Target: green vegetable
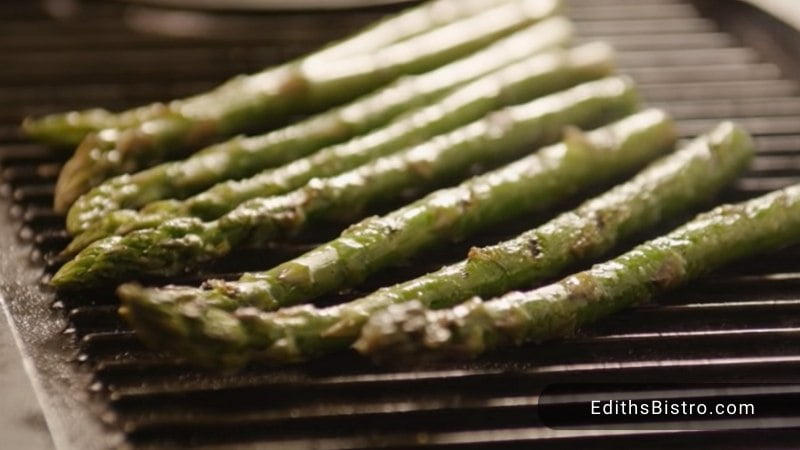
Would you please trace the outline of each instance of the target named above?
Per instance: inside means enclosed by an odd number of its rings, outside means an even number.
[[[300,60],[253,75],[234,78],[209,93],[151,108],[159,111],[153,116],[128,128],[106,128],[85,138],[62,170],[56,187],[55,204],[56,211],[64,211],[84,192],[113,175],[130,172],[184,154],[186,149],[195,149],[226,136],[263,129],[270,118],[285,116],[289,113],[318,111],[363,95],[405,74],[421,73],[468,54],[502,37],[553,14],[559,6],[559,0],[520,0],[508,2],[428,32],[374,51],[334,61]]]
[[[488,228],[506,219],[544,209],[589,186],[631,170],[670,148],[676,139],[672,122],[661,112],[652,110],[632,116],[614,124],[582,135],[576,132],[570,133],[566,142],[551,146],[505,167],[468,181],[454,188],[444,189],[381,218],[372,218],[344,232],[341,237],[275,269],[263,273],[247,275],[237,282],[210,281],[206,290],[186,287],[170,287],[162,289],[145,289],[133,284],[125,284],[118,290],[123,302],[123,314],[136,327],[143,339],[153,343],[163,338],[194,359],[212,365],[220,357],[225,365],[244,361],[236,355],[240,346],[251,346],[249,332],[241,328],[239,312],[262,311],[298,302],[325,291],[331,291],[360,282],[369,273],[408,256],[410,244],[418,248],[421,242],[441,240]],[[300,350],[292,357],[292,350],[302,347],[295,341],[309,339],[316,352],[329,345],[336,347],[347,346],[355,337],[348,324],[359,325],[352,320],[365,320],[374,300],[361,300],[334,308],[321,310],[308,306],[280,310],[273,315],[264,316],[265,327],[274,328],[277,341],[288,335],[285,359],[301,358],[306,351]],[[332,320],[324,329],[325,339],[315,339],[310,324],[319,320]],[[207,342],[205,331],[215,327],[221,330],[219,343]],[[308,330],[295,340],[293,328],[284,332],[284,327],[296,318],[301,330]],[[272,354],[281,351],[269,349],[274,342],[269,338],[264,341],[264,352]],[[272,327],[271,320],[284,315],[290,320]],[[224,321],[219,327],[210,320],[206,311]],[[203,353],[194,346],[210,344]],[[197,310],[196,321],[185,315]],[[345,330],[342,339],[335,330]],[[303,311],[308,311],[309,320],[305,321]],[[245,360],[252,356],[244,349]]]
[[[268,197],[286,193],[301,187],[315,177],[329,177],[355,168],[383,156],[396,153],[475,120],[496,107],[525,100],[607,74],[613,70],[613,53],[609,47],[598,44],[589,45],[567,52],[558,51],[518,63],[453,93],[438,103],[402,118],[384,128],[354,139],[347,143],[331,147],[278,168],[267,170],[249,179],[222,183],[183,202],[172,201],[151,203],[140,213],[129,210],[115,211],[105,216],[76,238],[63,253],[70,256],[98,239],[115,234],[124,235],[138,229],[154,227],[174,217],[194,217],[206,220],[217,218],[250,199]]]
[[[428,311],[417,301],[394,307],[372,318],[363,329],[355,348],[382,361],[415,361],[474,357],[493,349],[570,336],[581,326],[618,311],[652,299],[657,294],[671,290],[727,263],[777,249],[800,242],[800,185],[795,185],[743,203],[722,206],[704,214],[667,235],[645,243],[619,257],[545,287],[527,292],[514,292],[486,302],[476,298],[455,308],[441,311]]]
[[[305,60],[317,63],[332,63],[338,60],[372,52],[381,48],[473,15],[486,8],[498,5],[508,0],[438,0],[429,2],[378,22],[354,35],[325,47],[305,57]],[[103,109],[93,109],[48,115],[38,119],[26,118],[23,124],[23,130],[31,137],[58,145],[69,146],[77,145],[87,134],[109,128],[125,128],[135,126],[147,120],[157,118],[166,112],[168,105],[157,103],[117,113],[113,113]],[[183,101],[194,101],[192,98]]]
[[[140,275],[174,275],[205,261],[220,257],[243,245],[258,246],[299,230],[311,223],[322,221],[349,221],[360,215],[365,206],[399,197],[404,190],[431,186],[465,174],[475,163],[488,163],[512,159],[526,153],[533,145],[556,140],[565,125],[590,126],[628,114],[636,107],[636,97],[632,85],[622,78],[608,78],[588,83],[526,104],[507,108],[428,142],[331,178],[315,179],[302,188],[282,196],[255,199],[241,205],[215,222],[203,222],[196,218],[175,218],[155,228],[134,231],[122,237],[115,236],[98,241],[88,247],[56,274],[50,283],[61,289],[79,288]],[[390,226],[373,224],[368,220],[351,228],[367,236],[392,230],[392,237],[399,239],[409,238],[400,251],[410,253],[436,242],[437,236],[449,234],[448,227],[462,225],[446,216],[439,217],[442,199],[434,198],[423,206],[433,216],[430,222],[416,223],[402,213]],[[509,184],[519,190],[529,187],[518,172],[528,167],[523,164],[523,168],[510,169]],[[490,83],[491,90],[484,98],[498,98],[497,87]],[[492,177],[477,182],[479,186],[493,186],[495,181]],[[641,161],[638,154],[630,159],[632,164]],[[665,141],[656,139],[650,149],[654,148]],[[415,223],[413,227],[403,230],[405,222]],[[320,274],[309,274],[309,279],[319,280]],[[649,157],[654,151],[643,153]]]
[[[254,360],[282,363],[306,359],[348,346],[357,338],[362,326],[372,314],[391,305],[417,298],[430,305],[445,306],[455,304],[477,293],[500,293],[509,288],[551,276],[580,261],[595,257],[611,248],[617,241],[648,228],[670,216],[693,207],[711,196],[740,172],[753,153],[748,139],[736,129],[731,139],[712,143],[710,148],[702,141],[652,164],[633,179],[536,229],[504,243],[471,251],[467,261],[446,267],[437,272],[388,288],[351,302],[327,308],[304,305],[268,313],[263,311],[264,303],[253,297],[236,299],[247,306],[237,308],[236,303],[219,297],[225,292],[257,294],[257,284],[216,283],[217,296],[205,295],[192,288],[145,289],[133,284],[122,285],[118,291],[123,303],[121,313],[136,329],[140,337],[155,348],[171,349],[197,363],[211,367],[240,366]],[[661,141],[672,132],[669,124],[660,112],[649,111],[627,119],[614,126],[589,133],[586,139],[603,144],[603,150],[593,157],[600,161],[611,158],[610,167],[619,162],[611,147],[615,141],[632,153],[645,152],[654,139]],[[550,186],[513,196],[502,207],[512,205],[529,210],[536,199],[548,199],[564,187],[558,182],[564,174],[556,169]],[[569,146],[557,145],[540,152],[539,171],[546,171],[560,159],[561,165],[578,162]],[[597,170],[607,170],[604,166],[587,165]]]
[[[68,230],[73,234],[86,231],[99,221],[105,221],[104,226],[119,220],[108,215],[119,208],[137,208],[156,200],[167,198],[183,198],[222,181],[250,176],[266,168],[283,165],[308,155],[326,146],[333,145],[383,126],[402,113],[421,108],[436,101],[454,89],[549,48],[563,44],[570,39],[572,31],[570,23],[564,18],[553,18],[532,26],[498,42],[479,52],[422,75],[404,77],[386,87],[353,102],[261,136],[246,138],[240,137],[210,147],[184,160],[164,163],[131,175],[122,175],[106,181],[80,197],[71,207],[67,219]],[[117,216],[130,217],[134,212],[127,211]],[[104,225],[98,225],[90,234],[97,235],[96,231]],[[166,215],[163,206],[158,211]],[[181,204],[173,201],[166,205]]]

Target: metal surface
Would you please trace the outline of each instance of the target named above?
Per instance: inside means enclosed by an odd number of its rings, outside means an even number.
[[[30,380],[25,370],[25,363],[18,351],[15,339],[12,335],[13,330],[6,321],[6,314],[0,309],[0,385],[4,403],[13,407],[0,409],[0,436],[3,436],[3,445],[9,448],[42,449],[49,449],[54,447],[38,400],[32,388]]]
[[[121,12],[112,5],[90,3],[74,21],[55,23],[26,1],[0,3],[0,49],[0,156],[4,215],[0,215],[0,291],[34,376],[33,381],[57,447],[73,449],[110,448],[125,442],[153,449],[192,444],[211,447],[324,448],[415,445],[562,448],[672,447],[733,448],[797,447],[800,415],[721,422],[717,431],[550,430],[536,422],[537,394],[552,381],[581,380],[720,381],[787,382],[787,396],[800,382],[800,249],[792,249],[732,267],[653,304],[606,319],[572,340],[500,353],[472,363],[403,370],[378,369],[349,352],[304,365],[275,369],[255,367],[234,375],[197,371],[168,356],[146,351],[116,317],[116,298],[109,292],[88,292],[58,299],[39,283],[41,276],[52,272],[46,261],[67,242],[61,218],[50,211],[54,179],[63,154],[22,140],[15,129],[22,115],[99,105],[116,108],[197,92],[230,75],[290,58],[375,18],[375,11],[354,13],[341,28],[323,28],[301,35],[272,34],[266,43],[258,30],[225,39],[167,39],[123,30]],[[800,180],[800,89],[789,59],[763,50],[763,42],[797,42],[797,35],[766,35],[780,26],[762,28],[760,35],[736,32],[743,42],[683,0],[571,0],[569,13],[584,38],[601,38],[617,46],[621,68],[637,80],[648,103],[665,108],[678,118],[684,138],[704,131],[723,118],[735,118],[756,134],[759,154],[752,167],[721,200],[741,200]],[[336,301],[460,258],[468,244],[493,242],[542,218],[483,235],[459,247],[434,252],[377,278],[355,292],[321,301]],[[267,255],[242,253],[182,282],[197,282],[210,272],[230,275],[291,257],[312,242],[276,245]],[[732,2],[720,17],[724,27],[734,19],[766,24],[772,19]],[[279,24],[281,15],[263,19]],[[704,1],[703,12],[716,14]]]

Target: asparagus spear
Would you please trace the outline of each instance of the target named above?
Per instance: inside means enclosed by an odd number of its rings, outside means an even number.
[[[403,40],[429,31],[476,14],[484,9],[499,5],[508,0],[439,0],[429,2],[378,22],[354,35],[325,47],[299,60],[286,65],[303,63],[326,64],[362,54],[366,54]],[[159,103],[147,105],[119,113],[115,113],[102,109],[94,109],[49,115],[38,119],[26,118],[23,124],[23,130],[31,137],[58,145],[69,146],[77,145],[87,134],[109,128],[125,128],[135,126],[148,120],[157,118],[168,113],[169,108],[177,108],[181,102],[200,101],[196,97],[213,96],[212,92],[189,99],[176,101],[168,105]],[[272,78],[277,75],[278,69],[266,69]]]
[[[557,8],[559,0],[520,0],[506,3],[486,11],[371,53],[357,56],[331,63],[314,63],[302,61],[252,76],[236,78],[210,93],[167,105],[157,117],[129,128],[108,128],[86,137],[61,171],[55,193],[55,210],[64,212],[81,194],[113,175],[130,172],[181,154],[184,150],[201,147],[222,137],[260,128],[268,118],[284,116],[289,113],[317,111],[349,100],[366,93],[404,74],[424,72],[461,57],[502,37],[551,15]]]
[[[68,230],[73,233],[85,231],[93,222],[107,218],[109,213],[120,208],[136,208],[162,198],[182,198],[222,181],[249,176],[265,168],[285,164],[314,152],[326,146],[341,142],[381,126],[405,112],[433,103],[443,95],[454,89],[549,48],[563,44],[570,39],[573,29],[567,20],[562,17],[547,20],[516,33],[474,54],[422,75],[401,78],[387,87],[348,104],[262,136],[246,138],[239,137],[210,147],[185,160],[165,163],[132,175],[122,175],[106,181],[79,198],[70,209],[67,222]],[[601,63],[596,56],[582,63],[590,73],[593,66],[585,64],[595,61],[595,68]]]
[[[280,194],[299,188],[314,177],[330,176],[358,166],[383,155],[390,154],[466,123],[498,106],[521,101],[605,75],[613,71],[613,51],[604,44],[590,44],[568,52],[558,51],[518,63],[481,79],[456,91],[440,102],[399,119],[383,128],[343,144],[333,146],[281,167],[267,170],[249,179],[222,183],[183,202],[171,201],[157,202],[147,206],[141,214],[128,210],[117,211],[101,216],[102,207],[91,209],[91,203],[103,202],[103,195],[86,197],[85,208],[73,208],[74,214],[69,214],[68,223],[78,229],[100,217],[95,223],[78,236],[66,250],[64,255],[71,255],[97,239],[114,234],[126,234],[133,230],[155,226],[173,217],[192,216],[208,220],[216,218],[249,199]]]
[[[610,314],[652,299],[655,295],[678,287],[726,263],[800,242],[800,184],[736,205],[725,205],[704,214],[667,235],[645,243],[619,257],[564,279],[557,283],[527,292],[514,292],[486,302],[475,298],[456,308],[434,312],[426,310],[418,301],[395,306],[369,320],[355,346],[360,351],[383,361],[433,360],[475,357],[489,350],[573,335],[577,328]]]
[[[182,287],[171,290],[146,290],[134,284],[122,285],[118,291],[123,303],[120,312],[136,329],[140,337],[154,347],[172,349],[198,363],[211,367],[240,366],[254,360],[283,363],[308,359],[337,349],[345,348],[355,340],[371,315],[388,307],[415,299],[427,306],[445,307],[456,304],[474,295],[493,295],[556,275],[568,267],[607,252],[620,240],[647,229],[669,217],[695,207],[712,196],[742,170],[752,154],[751,142],[744,131],[726,125],[675,153],[653,163],[632,179],[535,229],[500,244],[471,250],[468,259],[427,275],[387,288],[348,303],[327,308],[317,308],[305,305],[267,313],[253,306],[235,308],[212,297],[204,297]],[[642,134],[636,144],[646,144],[647,134]]]
[[[204,222],[196,218],[173,219],[155,228],[139,230],[120,237],[111,237],[94,243],[61,268],[50,282],[58,288],[69,289],[142,275],[175,275],[203,262],[220,257],[243,245],[259,246],[301,229],[310,223],[321,221],[348,221],[360,215],[366,205],[398,197],[405,190],[428,186],[465,174],[475,163],[488,163],[512,159],[523,153],[532,145],[555,140],[567,124],[590,126],[628,114],[635,108],[636,99],[632,85],[622,78],[608,78],[586,84],[525,104],[492,113],[485,118],[434,139],[427,143],[375,161],[332,178],[312,180],[307,186],[282,196],[256,199],[246,202],[216,221]],[[435,227],[442,233],[449,226],[462,226],[457,220],[452,223],[430,223],[427,236],[423,227],[396,233],[395,237],[400,238],[408,232],[420,233],[399,250],[409,253],[436,241]],[[375,232],[371,228],[387,227],[366,222],[352,227],[367,235]],[[443,200],[436,197],[422,201],[426,208],[435,211]],[[510,182],[518,181],[522,169],[517,167],[497,176],[512,176]],[[412,219],[402,209],[397,219],[390,219],[398,227]],[[491,176],[477,184],[493,186],[495,179]]]
[[[140,213],[128,210],[120,210],[109,214],[75,239],[63,253],[67,256],[77,253],[93,241],[114,234],[125,235],[136,229],[155,227],[174,217],[187,216],[203,219],[215,218],[252,198],[273,196],[301,187],[315,176],[334,175],[384,155],[397,152],[403,148],[469,121],[492,109],[496,103],[507,103],[557,89],[561,86],[600,75],[611,70],[611,50],[603,45],[590,45],[565,54],[545,55],[502,71],[494,78],[501,81],[505,79],[505,94],[497,95],[492,84],[480,82],[454,94],[439,105],[427,108],[385,129],[342,145],[333,147],[275,170],[270,170],[250,179],[238,182],[224,183],[182,203],[168,202],[173,205],[183,205],[183,211],[177,207],[164,209],[164,202],[152,205]],[[602,100],[586,110],[588,121],[591,113],[602,106]],[[574,105],[573,111],[580,111],[580,105]],[[527,72],[529,77],[516,77]],[[370,173],[374,169],[362,169]],[[515,89],[515,85],[526,89]],[[594,102],[587,98],[584,102]],[[487,117],[484,122],[492,121]]]
[[[370,274],[388,265],[404,259],[427,247],[466,236],[473,232],[530,211],[542,209],[588,186],[641,165],[670,146],[675,139],[671,122],[660,111],[649,111],[584,135],[577,131],[570,132],[565,142],[549,147],[509,165],[468,180],[456,187],[440,190],[382,217],[371,217],[345,230],[340,237],[305,254],[265,272],[244,274],[238,282],[229,283],[213,280],[207,283],[209,290],[191,289],[184,292],[231,307],[250,303],[264,309],[273,309],[307,300],[322,294],[357,284]],[[170,291],[154,291],[153,295],[173,296]]]
[[[453,22],[478,13],[485,9],[507,2],[509,0],[438,0],[428,2],[377,22],[349,38],[328,45],[307,57],[306,62],[318,64],[326,64],[355,55],[372,52],[399,41],[424,33]]]

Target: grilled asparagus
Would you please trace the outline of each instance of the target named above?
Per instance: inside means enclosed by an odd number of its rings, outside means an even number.
[[[467,181],[456,187],[441,190],[385,216],[369,218],[349,228],[338,238],[267,272],[245,274],[238,283],[209,282],[216,288],[209,290],[194,290],[197,296],[219,298],[221,303],[234,307],[241,303],[254,304],[264,309],[273,309],[295,303],[354,284],[381,267],[398,261],[431,244],[459,238],[479,229],[529,211],[542,209],[587,186],[637,167],[667,149],[675,139],[671,121],[660,111],[649,111],[592,132],[586,136],[576,131],[568,133],[567,141],[547,148],[509,165]],[[245,291],[258,295],[243,296]]]
[[[447,24],[473,15],[486,8],[496,6],[508,0],[438,0],[426,3],[379,22],[352,36],[324,47],[300,60],[288,64],[298,64],[304,61],[316,64],[333,63],[338,60],[371,52],[419,34],[427,32]],[[125,128],[134,126],[148,120],[157,118],[167,113],[169,108],[177,108],[180,102],[200,101],[195,98],[174,102],[170,106],[157,103],[117,113],[101,109],[95,109],[48,115],[39,119],[27,118],[23,123],[23,129],[29,136],[58,145],[71,146],[77,145],[87,134],[109,128]],[[278,75],[275,68],[266,70],[274,76]],[[212,96],[212,92],[199,96]]]
[[[315,177],[329,177],[357,167],[382,156],[389,155],[475,120],[498,106],[521,101],[602,76],[613,70],[613,53],[609,47],[598,44],[585,46],[568,52],[557,51],[518,63],[457,90],[437,104],[422,109],[373,132],[345,143],[333,146],[280,167],[267,170],[249,179],[221,183],[206,191],[181,202],[172,200],[152,203],[141,211],[121,210],[98,217],[99,208],[78,210],[67,220],[79,226],[88,219],[99,218],[73,241],[65,251],[65,255],[73,254],[97,239],[115,234],[124,235],[134,230],[156,226],[174,217],[195,217],[206,220],[216,219],[248,200],[282,194],[301,187]]]
[[[800,242],[800,184],[736,205],[725,205],[703,214],[667,235],[645,243],[619,257],[545,287],[527,292],[514,292],[486,302],[476,298],[452,309],[431,312],[417,302],[398,305],[370,319],[355,346],[360,351],[382,361],[424,361],[475,357],[489,350],[572,335],[577,328],[614,312],[649,300],[659,293],[673,289],[726,263]]]
[[[485,118],[422,144],[331,178],[315,179],[302,188],[285,195],[250,200],[214,222],[204,222],[196,218],[173,219],[155,228],[139,230],[121,237],[115,236],[95,242],[64,266],[52,279],[52,284],[63,289],[86,286],[142,275],[174,275],[205,261],[221,257],[241,245],[258,246],[299,230],[316,221],[350,221],[359,215],[365,206],[397,197],[406,189],[436,184],[463,174],[475,164],[508,160],[519,156],[536,144],[555,141],[565,125],[591,126],[628,114],[635,108],[636,99],[632,85],[622,78],[608,78],[588,83],[521,105],[492,113]],[[399,250],[407,254],[436,241],[436,227],[443,235],[448,226],[465,226],[455,219],[450,223],[441,218],[435,223],[428,224],[429,229],[408,229],[407,233],[420,233]],[[356,225],[352,228],[367,236],[387,226],[383,219]],[[510,169],[498,175],[511,183],[521,183],[522,171],[539,161]],[[655,135],[654,141],[642,155],[649,158],[672,135],[649,130]],[[424,208],[436,212],[444,199],[435,197],[423,202],[424,206],[413,204],[409,210]],[[401,211],[390,221],[398,227],[405,222],[412,222],[413,214]],[[497,180],[490,175],[476,184],[494,186]],[[638,154],[628,158],[629,163],[642,163]],[[611,173],[629,166],[623,165],[618,169],[608,169]],[[406,234],[398,231],[397,239]],[[461,190],[472,189],[471,184]]]
[[[362,144],[375,141],[376,133],[388,133],[406,127],[407,132],[420,130],[423,126],[445,121],[429,114],[422,119],[410,111],[424,111],[424,106],[437,100],[444,94],[470,81],[491,77],[493,73],[515,62],[568,39],[571,26],[563,19],[553,19],[517,34],[488,49],[424,75],[402,79],[393,85],[348,105],[262,136],[236,139],[209,147],[185,160],[165,163],[132,175],[122,175],[106,181],[79,198],[70,209],[67,220],[68,231],[74,234],[83,232],[100,220],[107,219],[109,213],[122,208],[136,208],[162,198],[182,198],[222,181],[248,176],[267,168],[285,164],[314,152],[327,145],[335,144],[381,126],[358,141]],[[562,53],[558,65],[555,56],[531,61],[530,68],[538,67],[542,74],[548,66],[553,73],[561,68],[561,75],[575,81],[607,74],[613,65],[611,52],[595,48],[601,54],[592,58],[578,51],[572,58]],[[302,173],[309,177],[324,169],[317,165],[306,166],[314,160],[300,159],[291,171],[299,178],[298,167],[307,167]],[[541,91],[560,83],[546,84],[547,79],[542,75]],[[465,90],[457,90],[456,98],[466,99]],[[526,45],[522,43],[537,36],[536,45]],[[385,122],[408,110],[390,125]],[[163,204],[155,208],[166,214]],[[503,48],[516,48],[516,51],[503,51]],[[445,105],[452,104],[452,100],[442,100]],[[468,95],[477,99],[478,91]]]
[[[427,306],[444,307],[458,303],[474,295],[495,295],[557,274],[568,267],[606,252],[619,240],[651,227],[667,218],[695,207],[712,196],[744,168],[753,153],[749,137],[742,130],[726,125],[681,150],[652,164],[632,179],[537,228],[508,241],[493,246],[472,249],[467,260],[413,280],[380,290],[363,298],[344,304],[322,309],[309,306],[300,306],[267,313],[254,306],[238,307],[211,297],[198,297],[195,292],[182,290],[147,290],[134,285],[124,285],[118,290],[123,302],[121,312],[144,340],[157,348],[168,347],[198,363],[212,367],[241,365],[253,360],[283,363],[307,359],[333,350],[345,348],[357,338],[362,327],[372,314],[393,305],[416,299]],[[382,342],[392,342],[393,336],[385,336]],[[247,299],[250,304],[262,306],[261,302]]]
[[[210,93],[160,106],[164,110],[155,117],[129,128],[108,128],[87,136],[61,171],[56,187],[55,205],[56,211],[65,211],[81,194],[113,175],[130,172],[185,153],[185,149],[195,149],[226,136],[262,128],[268,118],[284,116],[289,113],[317,111],[349,100],[366,93],[402,75],[427,71],[472,52],[502,37],[553,14],[560,0],[522,0],[504,3],[496,7],[429,32],[372,52],[329,63],[303,60],[255,75],[235,78]]]

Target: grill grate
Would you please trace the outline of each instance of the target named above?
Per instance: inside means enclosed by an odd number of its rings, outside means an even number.
[[[275,369],[255,367],[238,374],[209,374],[143,348],[116,316],[116,300],[110,292],[97,291],[57,299],[38,284],[41,273],[52,274],[51,256],[68,242],[62,219],[49,208],[61,158],[57,151],[23,141],[16,128],[22,115],[101,105],[114,109],[197,92],[237,72],[248,71],[294,56],[377,17],[385,8],[347,13],[339,29],[322,31],[313,15],[288,14],[264,17],[265,27],[222,39],[164,38],[125,30],[122,7],[88,1],[76,20],[56,23],[26,1],[0,4],[0,60],[6,69],[0,75],[0,192],[9,208],[9,217],[0,217],[0,243],[9,251],[0,261],[7,282],[2,285],[7,307],[36,371],[35,381],[57,443],[67,448],[104,448],[124,440],[149,447],[195,444],[211,446],[338,447],[433,445],[549,446],[555,448],[578,448],[589,443],[613,447],[633,442],[639,447],[661,447],[683,442],[710,448],[755,445],[768,435],[775,445],[796,444],[800,415],[724,424],[728,430],[684,432],[551,430],[536,423],[537,394],[547,382],[573,380],[711,380],[797,383],[800,370],[800,314],[798,248],[734,266],[651,305],[604,320],[574,340],[504,352],[471,363],[397,372],[376,368],[348,352],[299,366]],[[664,107],[678,119],[683,137],[695,136],[723,118],[734,117],[755,134],[760,153],[751,168],[723,198],[734,201],[800,181],[800,101],[798,81],[785,78],[778,67],[725,31],[685,0],[571,0],[569,12],[584,38],[609,40],[619,51],[622,71],[635,77],[648,104]],[[403,279],[464,255],[461,247],[426,257],[426,263],[405,266],[392,276]],[[263,256],[237,255],[237,261],[224,261],[208,270],[222,276],[265,265]],[[268,253],[277,261],[299,254],[321,235],[277,246]],[[259,31],[285,19],[310,33],[275,34],[266,42]],[[467,242],[495,242],[531,222]],[[349,297],[394,280],[383,276]],[[779,394],[795,399],[795,387],[784,384]],[[198,282],[208,273],[181,281]]]

